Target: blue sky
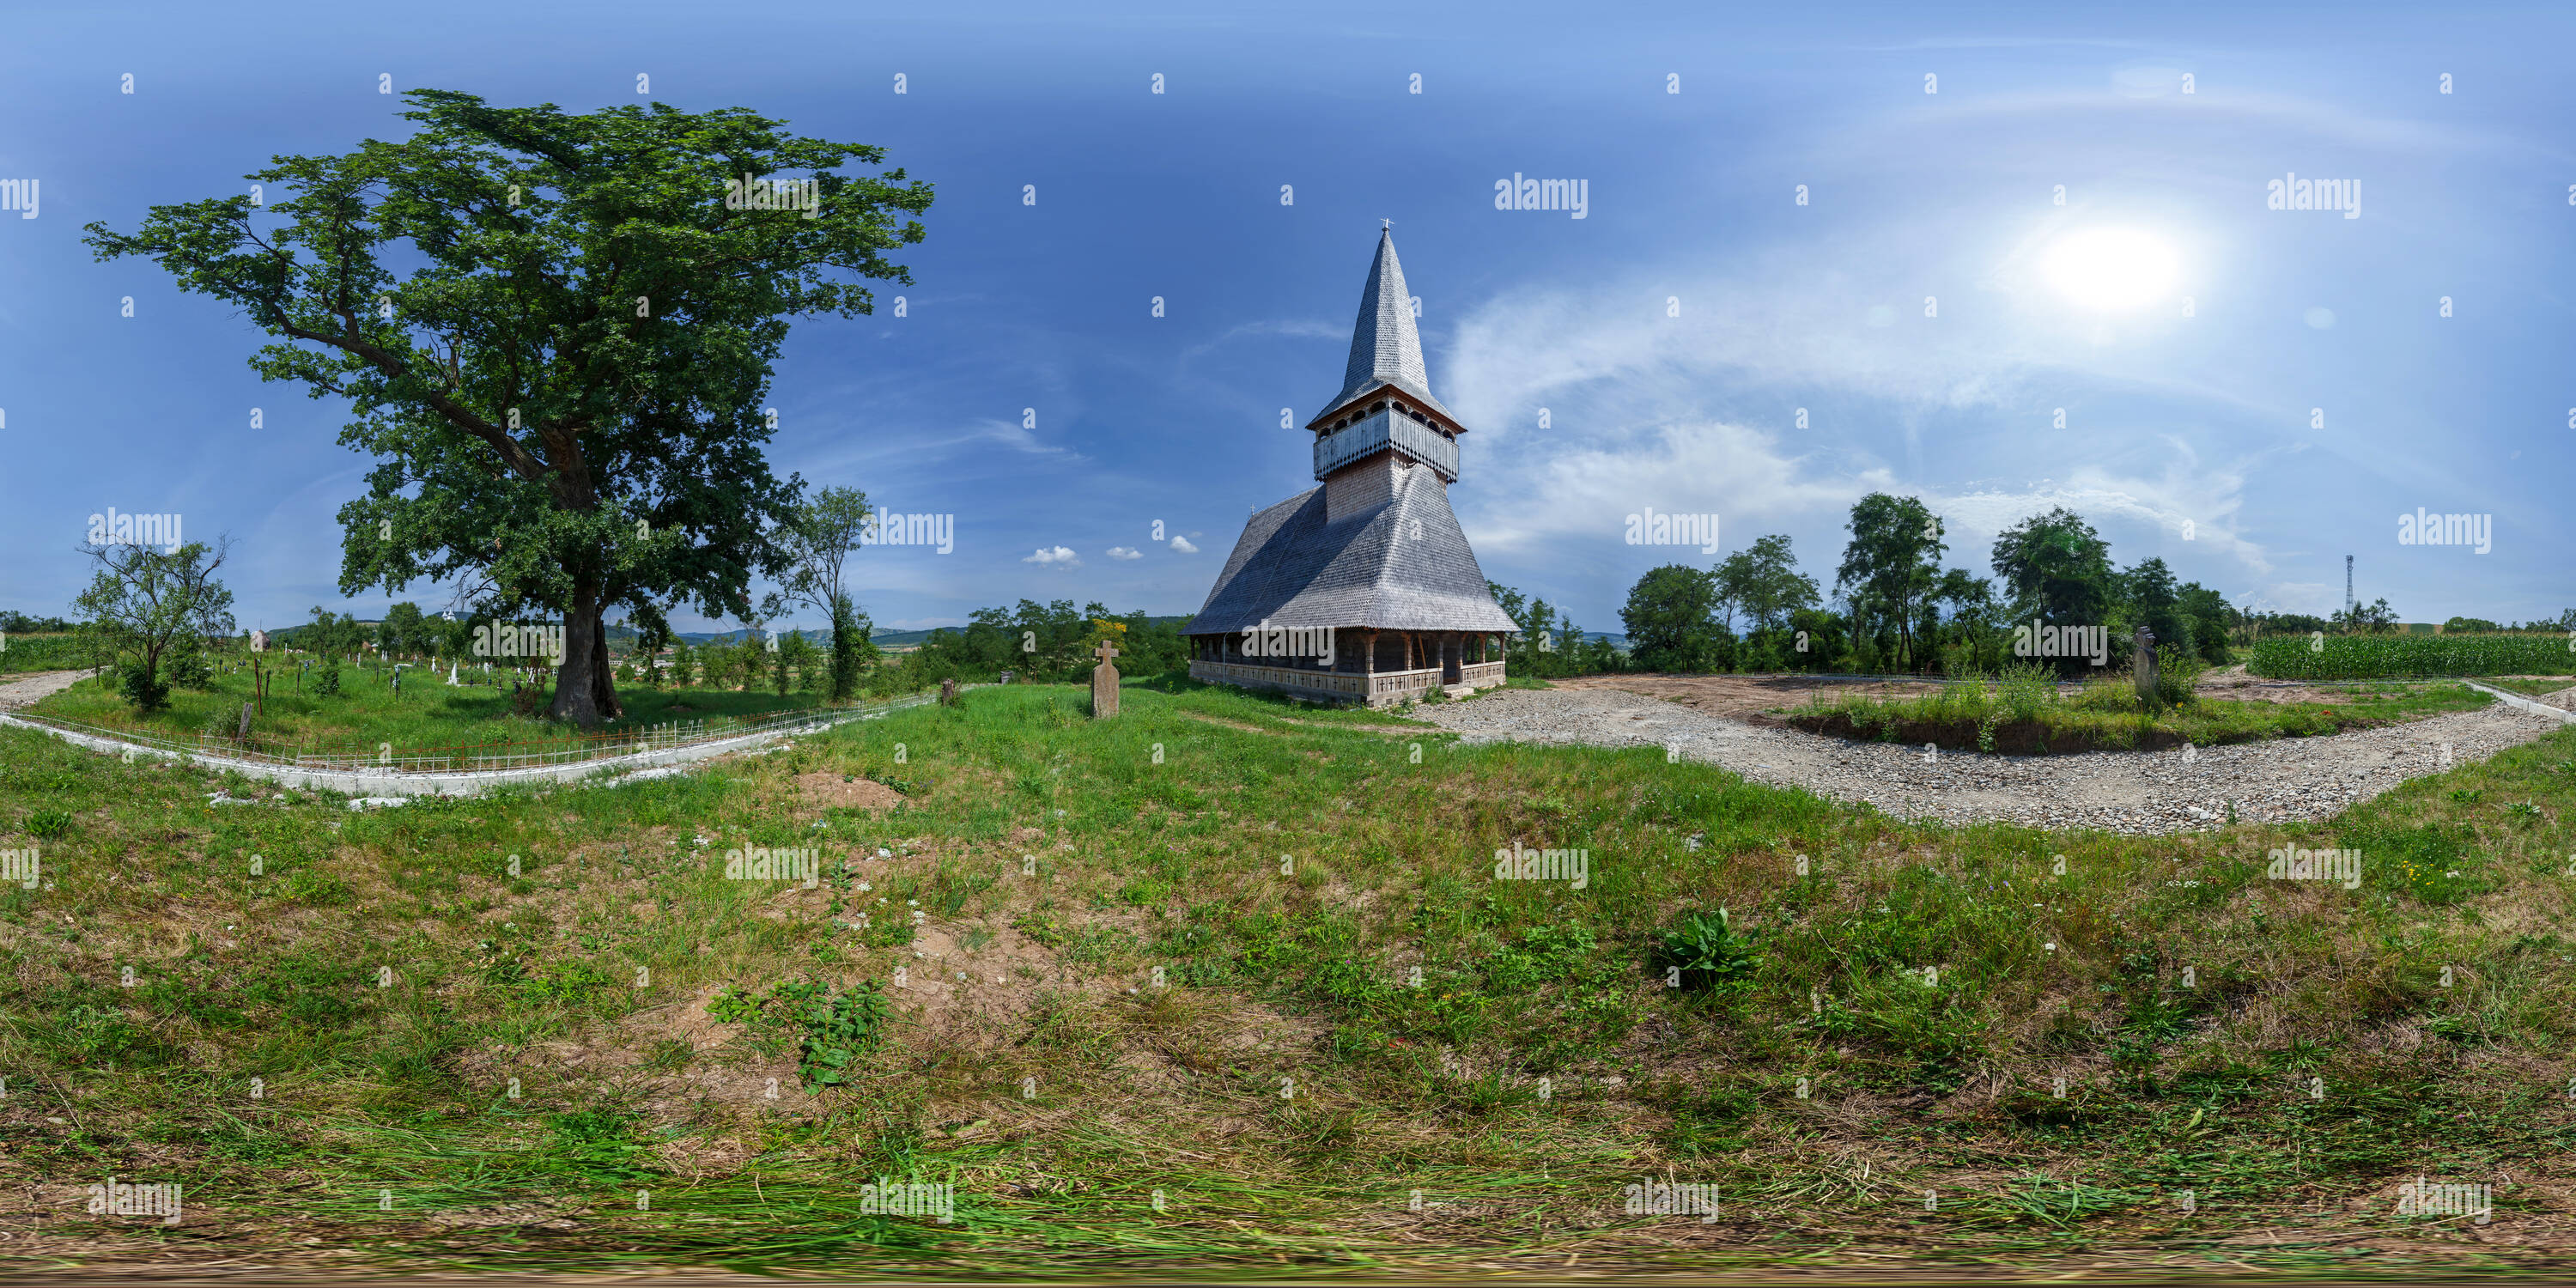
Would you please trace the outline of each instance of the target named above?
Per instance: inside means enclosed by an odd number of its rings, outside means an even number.
[[[1305,421],[1337,390],[1378,220],[1392,219],[1438,394],[1470,427],[1453,501],[1489,577],[1568,605],[1585,628],[1613,630],[1626,589],[1646,567],[1716,557],[1623,543],[1629,513],[1718,513],[1727,549],[1785,531],[1811,574],[1830,584],[1849,504],[1870,489],[1920,494],[1947,523],[1951,564],[1984,573],[1995,530],[2058,503],[2088,515],[2124,566],[2151,554],[2241,602],[2321,614],[2340,604],[2344,554],[2405,619],[2549,617],[2576,602],[2576,427],[2576,165],[2565,9],[2169,6],[2113,15],[2050,7],[1379,6],[689,5],[624,4],[269,7],[252,23],[198,5],[19,5],[1,56],[0,177],[41,181],[39,217],[0,216],[0,607],[62,613],[85,578],[74,548],[96,510],[182,514],[190,538],[230,533],[242,625],[298,623],[316,602],[372,615],[396,597],[443,606],[441,587],[339,593],[337,507],[360,491],[366,462],[334,445],[345,410],[253,375],[254,330],[145,262],[92,263],[80,225],[136,226],[147,205],[235,193],[272,154],[335,152],[406,129],[378,80],[585,109],[649,97],[693,109],[746,105],[820,137],[875,144],[938,191],[901,317],[802,322],[775,377],[776,468],[862,489],[893,510],[954,514],[955,550],[868,549],[853,570],[880,626],[932,626],[1023,597],[1193,612],[1249,512],[1312,485]],[[2492,515],[2490,551],[2399,543],[2397,516],[2416,510]],[[1514,174],[1586,181],[1587,215],[1494,209],[1494,182]],[[2359,215],[2266,209],[2266,182],[2292,175],[2357,183]]]

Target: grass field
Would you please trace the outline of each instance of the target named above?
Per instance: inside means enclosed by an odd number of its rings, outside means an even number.
[[[92,756],[27,731],[0,729],[0,846],[41,848],[42,883],[0,885],[0,1224],[20,1233],[0,1258],[76,1253],[85,1234],[202,1258],[317,1240],[391,1266],[605,1268],[682,1263],[959,1275],[1209,1269],[1234,1274],[1882,1264],[1889,1254],[1963,1274],[2083,1260],[2345,1273],[2527,1265],[2576,1253],[2572,1210],[2576,730],[2386,793],[2332,822],[2150,838],[1908,824],[1643,750],[1460,744],[1421,729],[1174,682],[1129,685],[1116,722],[1092,722],[1077,688],[987,689],[660,781],[362,812],[241,780],[221,786],[264,803],[210,808],[195,773]],[[2463,1222],[2391,1217],[2390,1188],[2416,1176],[2493,1184],[2497,1243],[2472,1241]],[[183,1181],[191,1215],[177,1232],[80,1216],[72,1186]],[[1717,1220],[1626,1215],[1622,1188],[1648,1180],[1713,1185]],[[2357,848],[2360,885],[2265,879],[2268,849]],[[863,1210],[877,1179],[953,1185],[953,1224]],[[728,850],[816,850],[818,885],[725,878]],[[1497,849],[1582,850],[1584,881],[1496,879]],[[885,786],[905,797],[889,812],[838,803]]]
[[[2254,674],[2275,679],[2347,680],[2562,673],[2576,667],[2576,634],[2513,634],[2267,636],[2255,642],[2247,668]]]
[[[342,666],[340,693],[325,697],[309,673],[300,689],[294,657],[281,654],[252,732],[259,738],[293,746],[374,748],[388,742],[398,751],[504,742],[552,741],[577,736],[579,732],[541,717],[514,715],[509,672],[495,668],[500,687],[462,683],[480,678],[473,667],[461,668],[459,688],[445,686],[445,668],[408,670],[399,696],[391,688],[389,671]],[[83,681],[32,706],[34,714],[185,739],[207,729],[229,736],[237,729],[240,706],[252,698],[252,677],[246,666],[235,672],[228,661],[218,668],[210,690],[171,688],[168,708],[145,718],[100,678]],[[824,696],[815,692],[731,691],[704,687],[670,688],[620,687],[627,718],[602,727],[601,732],[727,716],[739,717],[824,706]]]
[[[2205,696],[2148,714],[2128,681],[2116,678],[2090,681],[2070,695],[2039,675],[2025,673],[1994,682],[1976,678],[1953,681],[1922,695],[1895,698],[1818,689],[1809,703],[1786,712],[1789,722],[1810,732],[2010,754],[2059,754],[2111,749],[2153,749],[2190,743],[2203,746],[2337,733],[2487,706],[2495,699],[2459,683],[2389,683],[2349,686],[2350,701],[2337,703],[2245,701]]]
[[[2486,678],[2481,681],[2494,687],[2531,697],[2543,697],[2576,687],[2576,677],[2562,675],[2542,678],[2514,677],[2502,677]]]
[[[0,645],[0,674],[80,668],[89,662],[77,648],[77,637],[67,634],[29,635],[11,634]]]

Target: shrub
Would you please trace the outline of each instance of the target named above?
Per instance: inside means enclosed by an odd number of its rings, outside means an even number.
[[[1749,984],[1760,959],[1754,936],[1733,931],[1728,910],[1722,907],[1712,916],[1705,912],[1692,912],[1657,937],[1656,965],[1679,974],[1667,977],[1687,989],[1732,988]]]
[[[2168,645],[2159,647],[2155,691],[2159,705],[2169,708],[2178,707],[2194,701],[2197,681],[2209,668],[2196,654]]]
[[[151,668],[144,663],[136,662],[123,667],[120,679],[120,692],[142,714],[148,715],[166,708],[168,704],[169,685],[159,679]]]

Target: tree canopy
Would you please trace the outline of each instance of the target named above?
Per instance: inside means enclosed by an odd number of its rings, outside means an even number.
[[[761,451],[776,425],[762,405],[790,317],[871,312],[865,279],[911,281],[884,253],[920,241],[931,189],[896,170],[843,175],[844,164],[881,165],[881,148],[798,136],[745,108],[690,112],[660,103],[569,115],[557,107],[495,108],[472,94],[424,89],[408,95],[415,132],[400,142],[368,140],[347,155],[283,157],[247,178],[292,195],[265,205],[248,194],[154,207],[133,235],[89,224],[86,239],[102,260],[139,254],[157,261],[185,289],[232,303],[273,340],[251,362],[263,377],[348,401],[354,413],[339,442],[376,457],[366,495],[343,506],[342,591],[457,578],[476,607],[501,616],[539,609],[563,616],[567,651],[552,713],[587,725],[618,714],[600,615],[618,605],[649,625],[683,602],[712,617],[747,614],[750,580],[786,567],[767,520],[793,504],[802,482],[774,478]],[[819,199],[811,210],[748,209],[727,199],[729,182],[810,172]]]

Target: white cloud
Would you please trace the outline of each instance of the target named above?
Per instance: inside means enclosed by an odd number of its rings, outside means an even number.
[[[1132,548],[1120,546],[1113,546],[1106,552],[1109,557],[1119,560],[1133,560],[1143,558],[1141,552]]]
[[[1169,540],[1169,548],[1177,553],[1192,554],[1198,552],[1198,547],[1194,545],[1185,537],[1176,534]]]
[[[1051,548],[1039,548],[1031,555],[1023,558],[1021,562],[1064,568],[1081,567],[1077,553],[1065,546],[1058,545]]]

